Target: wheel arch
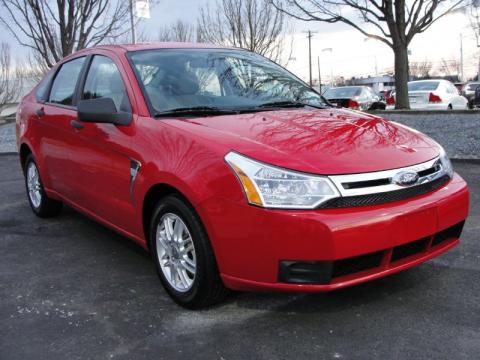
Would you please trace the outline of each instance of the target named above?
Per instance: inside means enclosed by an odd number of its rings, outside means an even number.
[[[25,163],[28,156],[28,155],[33,154],[32,150],[31,149],[26,143],[22,143],[20,146],[19,150],[20,164],[21,162],[22,171],[26,170],[25,169]]]
[[[149,234],[151,218],[157,204],[160,199],[170,195],[174,194],[180,197],[190,206],[195,209],[192,204],[184,194],[177,188],[169,184],[165,183],[157,183],[152,185],[145,194],[142,205],[142,220],[143,230],[146,242],[149,249],[150,249],[150,238]]]

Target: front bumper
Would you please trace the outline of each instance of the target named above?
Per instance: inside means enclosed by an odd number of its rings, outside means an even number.
[[[468,191],[466,182],[456,173],[453,179],[441,187],[425,195],[381,205],[344,209],[290,210],[267,210],[232,201],[224,201],[211,206],[204,204],[204,220],[213,245],[222,278],[226,286],[236,290],[249,291],[266,290],[316,292],[329,291],[382,277],[419,264],[448,250],[458,244],[461,226],[468,213]],[[283,263],[348,264],[356,271],[340,271],[315,283],[290,283],[288,277],[281,276]],[[373,254],[377,254],[373,266],[364,267],[356,265]],[[440,242],[435,238],[457,224],[457,234],[450,230],[447,236]]]

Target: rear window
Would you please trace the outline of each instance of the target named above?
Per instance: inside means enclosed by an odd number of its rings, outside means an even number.
[[[408,85],[408,91],[432,91],[436,90],[440,82],[436,81],[422,81],[420,82],[409,82]]]
[[[46,101],[48,96],[48,90],[52,79],[54,74],[54,70],[50,70],[40,82],[38,86],[37,87],[35,94],[36,100],[42,102]]]
[[[57,74],[51,87],[49,102],[64,105],[73,105],[73,97],[78,78],[82,68],[85,57],[81,57],[70,61],[63,64]]]
[[[327,99],[344,98],[350,98],[355,96],[359,96],[361,92],[361,88],[357,87],[341,87],[337,88],[331,88],[326,91],[324,95]]]

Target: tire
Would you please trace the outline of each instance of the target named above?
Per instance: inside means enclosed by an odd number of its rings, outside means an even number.
[[[188,309],[201,309],[215,304],[222,301],[228,293],[220,278],[216,260],[206,232],[198,216],[192,207],[178,195],[170,195],[160,200],[152,215],[150,230],[150,245],[152,256],[156,265],[158,275],[165,289],[175,302]],[[178,241],[178,234],[181,234],[182,241]]]
[[[447,110],[452,110],[453,108],[451,104],[450,103],[447,107]]]
[[[37,165],[32,155],[30,154],[26,157],[24,173],[25,175],[25,184],[28,200],[32,210],[38,217],[45,218],[53,217],[59,214],[62,209],[62,204],[61,202],[48,197],[44,190],[43,185]]]

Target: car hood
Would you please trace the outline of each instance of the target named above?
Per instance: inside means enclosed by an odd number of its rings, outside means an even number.
[[[257,160],[278,166],[305,172],[328,175],[380,171],[408,166],[424,162],[434,158],[439,154],[438,145],[431,139],[417,131],[397,123],[385,120],[379,117],[355,111],[340,109],[313,110],[309,109],[287,109],[289,110],[270,111],[237,115],[209,117],[179,120],[192,131],[207,134],[209,138],[217,143],[222,143],[230,149]]]

